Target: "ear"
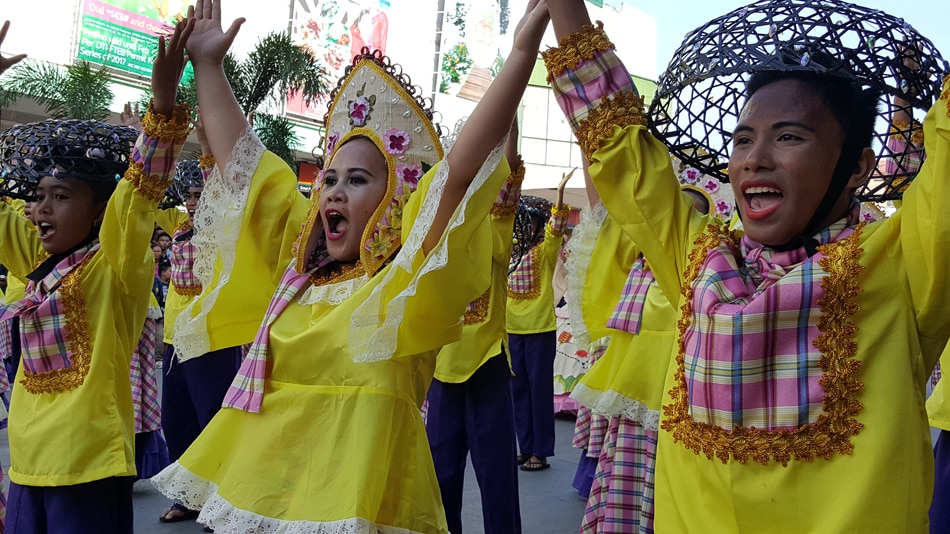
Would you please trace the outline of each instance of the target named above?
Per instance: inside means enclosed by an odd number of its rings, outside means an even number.
[[[869,146],[863,149],[854,170],[848,182],[846,189],[851,190],[859,189],[868,181],[869,177],[875,166],[876,160],[875,154]]]
[[[100,226],[104,218],[106,208],[108,204],[108,201],[100,201],[96,203],[94,209],[96,210],[97,214],[93,221],[93,225],[96,227]]]

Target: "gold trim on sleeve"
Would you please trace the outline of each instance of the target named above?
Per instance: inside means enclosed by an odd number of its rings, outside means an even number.
[[[147,199],[157,203],[164,199],[166,189],[173,183],[173,178],[163,179],[157,176],[150,176],[144,172],[144,165],[140,162],[131,162],[124,176],[126,180],[130,181],[138,192]]]
[[[576,133],[578,144],[590,162],[594,153],[600,147],[600,141],[612,135],[615,127],[623,127],[631,125],[647,125],[647,119],[644,113],[644,99],[632,91],[626,91],[604,99],[595,108],[591,109],[585,118],[579,122]]]
[[[542,52],[542,57],[549,74],[549,78],[558,76],[566,70],[575,68],[581,61],[593,59],[597,53],[615,49],[614,45],[609,39],[603,29],[603,23],[597,20],[597,25],[584,25],[580,30],[565,37],[560,41],[559,46]]]

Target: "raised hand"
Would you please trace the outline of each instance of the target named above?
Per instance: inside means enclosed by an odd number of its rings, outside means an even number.
[[[241,26],[247,19],[241,18],[234,20],[226,32],[222,30],[221,19],[221,0],[197,0],[196,5],[188,9],[188,20],[195,20],[195,28],[188,40],[187,45],[188,54],[196,69],[200,69],[202,65],[220,65],[234,40]]]
[[[562,175],[562,178],[557,188],[557,196],[555,206],[556,209],[560,209],[563,205],[563,199],[564,191],[568,182],[574,173],[578,168],[574,168],[569,172]]]
[[[536,55],[542,38],[550,19],[546,0],[529,0],[524,15],[515,28],[513,44],[513,48],[518,49],[523,49],[530,53],[532,52]]]
[[[187,60],[185,56],[185,44],[195,27],[195,21],[187,18],[176,25],[170,40],[166,43],[164,35],[159,38],[158,54],[153,64],[151,83],[153,94],[152,111],[169,117],[174,107],[179,83]]]
[[[134,128],[140,132],[143,130],[143,126],[141,122],[139,104],[137,103],[134,104],[134,112],[131,102],[126,102],[123,110],[120,114],[119,118],[122,125]]]
[[[27,57],[26,54],[20,54],[7,58],[0,56],[0,75],[6,70]],[[1,46],[6,36],[10,23],[9,21],[5,21],[0,31],[0,46]]]

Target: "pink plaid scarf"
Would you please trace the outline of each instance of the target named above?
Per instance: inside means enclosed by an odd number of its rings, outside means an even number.
[[[821,333],[817,325],[822,314],[818,304],[825,294],[820,282],[827,274],[819,264],[821,253],[808,257],[804,248],[781,252],[763,246],[743,236],[739,246],[729,241],[721,242],[709,251],[693,284],[689,327],[683,335],[685,349],[684,368],[691,418],[698,423],[708,423],[727,430],[740,426],[772,430],[793,429],[816,420],[821,413],[825,390],[819,383],[823,373],[818,363],[823,354],[813,344]],[[837,222],[816,236],[820,244],[838,242],[853,234],[856,215]]]
[[[99,250],[99,241],[93,241],[57,263],[50,273],[37,283],[30,280],[28,284],[25,298],[8,306],[4,307],[0,313],[0,323],[9,328],[7,321],[15,317],[20,317],[20,335],[22,343],[21,361],[27,375],[42,375],[72,367],[74,354],[68,341],[73,333],[67,331],[65,312],[59,289],[67,278],[72,275],[84,260],[91,259]]]
[[[288,306],[299,292],[309,284],[309,274],[298,274],[292,263],[286,271],[273,297],[254,341],[227,393],[222,406],[256,413],[260,412],[263,398],[270,327],[277,318]]]
[[[654,280],[653,276],[641,255],[633,265],[626,281],[621,298],[615,310],[607,323],[608,328],[624,331],[634,334],[639,334],[645,300],[649,289]]]

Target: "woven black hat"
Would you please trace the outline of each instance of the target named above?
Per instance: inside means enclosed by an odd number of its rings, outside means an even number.
[[[881,94],[880,111],[873,147],[880,161],[893,161],[893,172],[885,171],[883,164],[874,170],[866,186],[856,192],[861,201],[896,200],[918,169],[900,162],[919,160],[924,148],[911,146],[897,155],[887,145],[891,117],[899,108],[893,101],[895,96],[909,102],[912,108],[926,112],[940,95],[942,77],[950,68],[930,41],[903,20],[880,11],[834,0],[762,0],[719,17],[687,34],[658,83],[658,89],[649,111],[651,131],[668,145],[673,154],[708,175],[727,181],[728,144],[745,98],[745,85],[752,73],[765,70],[791,71],[802,70],[846,77],[858,86],[877,90]],[[903,59],[909,50],[915,50],[920,69],[905,68]],[[895,132],[910,142],[913,132],[908,128]],[[832,62],[812,60],[818,56],[834,58]]]
[[[523,195],[520,200],[513,227],[512,253],[509,266],[509,275],[513,272],[520,263],[522,258],[529,252],[532,244],[539,236],[544,234],[545,227],[551,215],[552,203],[544,198],[528,195]]]
[[[138,133],[131,127],[114,125],[94,120],[47,120],[23,125],[16,125],[0,133],[0,195],[27,200],[33,200],[35,187],[42,177],[74,178],[86,181],[116,182],[128,168],[130,155]]]
[[[166,196],[159,205],[159,209],[165,209],[177,206],[183,204],[187,195],[189,188],[194,187],[204,187],[204,181],[198,160],[179,160],[177,163],[176,172],[173,184],[166,191]]]

